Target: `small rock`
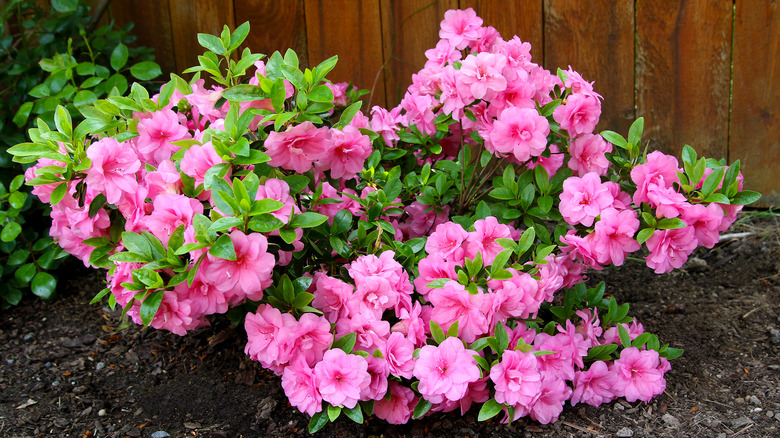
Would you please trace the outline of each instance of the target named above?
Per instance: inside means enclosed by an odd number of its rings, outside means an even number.
[[[83,345],[80,341],[76,339],[64,338],[63,343],[62,341],[62,346],[70,348],[73,348],[82,347]]]
[[[140,416],[143,412],[143,408],[139,408],[135,411],[134,415],[136,416]]]
[[[774,344],[780,344],[780,330],[776,328],[771,328],[773,329],[770,329],[771,342]]]
[[[151,434],[151,438],[162,438],[171,437],[169,436],[171,435],[164,431],[157,431]]]
[[[617,411],[624,411],[625,409],[625,407],[618,403],[617,402],[614,406],[614,409]]]
[[[201,428],[201,425],[199,423],[191,422],[185,422],[184,425],[185,428],[190,429],[197,429]]]
[[[262,400],[261,400],[257,407],[257,411],[256,418],[259,420],[266,420],[270,418],[273,410],[274,410],[278,403],[275,397],[268,397]]]
[[[775,371],[779,371],[780,369],[780,365],[770,365],[769,364],[768,369]]]
[[[76,394],[80,394],[84,393],[88,391],[88,388],[85,386],[78,386],[73,389],[73,393]]]
[[[772,417],[774,416],[774,412],[770,410],[766,412],[766,416],[771,418]]]
[[[727,438],[727,434],[725,433],[719,433],[717,436],[717,438]]]
[[[7,359],[6,361],[8,365],[12,365],[14,363],[14,359]]]
[[[96,370],[98,371],[104,368],[105,367],[105,363],[103,362],[98,362],[96,365]]]
[[[140,359],[137,353],[131,350],[126,353],[125,354],[125,358],[128,362],[133,363],[139,363]]]
[[[33,339],[34,335],[32,332],[24,335],[23,340],[25,341],[29,341]]]
[[[743,416],[731,422],[732,427],[737,428],[741,428],[749,424],[754,423],[752,422],[754,421],[747,417]]]
[[[701,258],[695,257],[691,257],[683,268],[691,272],[700,272],[708,270],[710,268],[707,262]]]
[[[674,428],[679,428],[681,425],[680,421],[675,417],[670,414],[667,413],[662,416],[662,420],[667,424],[667,426]]]
[[[632,429],[627,427],[623,427],[623,428],[619,430],[616,434],[617,437],[624,438],[628,438],[633,437],[634,433]]]
[[[98,412],[98,416],[101,417],[105,416],[107,413],[105,409],[100,409]]]
[[[738,404],[741,404],[745,402],[744,398],[740,397],[737,398],[733,401]]]

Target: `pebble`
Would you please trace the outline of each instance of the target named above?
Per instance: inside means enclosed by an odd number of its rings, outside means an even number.
[[[162,438],[171,437],[169,436],[171,435],[164,431],[157,431],[151,434],[151,438]]]
[[[28,341],[32,339],[33,339],[34,335],[33,333],[28,333],[24,335],[23,339],[24,341]]]
[[[766,412],[766,416],[771,418],[772,417],[774,416],[774,412],[770,410]]]
[[[616,434],[617,437],[624,438],[628,438],[633,437],[634,433],[632,429],[627,427],[623,427],[623,428],[619,430]]]
[[[762,403],[759,398],[754,395],[752,395],[747,398],[748,402],[752,404],[757,406],[761,406],[762,404]]]
[[[732,421],[731,424],[734,428],[741,428],[749,424],[754,423],[752,422],[754,421],[749,418],[744,416]]]
[[[662,416],[662,420],[670,427],[675,428],[679,428],[681,425],[680,421],[675,417],[670,414],[667,413]]]
[[[107,413],[105,409],[100,409],[98,412],[98,416],[101,417],[105,416]]]
[[[98,371],[104,368],[105,367],[105,363],[103,362],[98,362],[96,365],[96,370]]]
[[[775,328],[771,328],[773,329],[770,329],[771,342],[774,344],[780,344],[780,329]]]
[[[719,433],[717,436],[717,438],[727,438],[727,434],[725,433]]]

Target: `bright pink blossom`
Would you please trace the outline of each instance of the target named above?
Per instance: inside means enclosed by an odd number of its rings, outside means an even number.
[[[490,143],[493,149],[499,153],[513,155],[518,162],[522,163],[527,161],[532,157],[540,156],[547,146],[547,136],[550,132],[548,120],[539,114],[535,109],[510,107],[502,111],[493,126],[490,136]]]
[[[235,296],[235,301],[240,302],[245,297],[255,301],[263,298],[263,290],[272,284],[272,271],[275,264],[275,259],[273,255],[267,252],[267,241],[264,235],[260,233],[245,234],[239,230],[234,230],[229,234],[236,254],[236,260],[229,260],[209,254],[201,267],[205,278],[218,289]]]
[[[541,391],[541,381],[542,377],[538,369],[537,358],[530,352],[526,353],[516,350],[505,350],[501,357],[501,361],[490,369],[490,379],[495,383],[495,398],[497,402],[510,405],[522,405],[529,408]]]
[[[414,408],[415,392],[395,381],[389,381],[389,388],[390,397],[377,400],[374,404],[373,412],[376,417],[384,420],[391,424],[404,424],[408,422],[411,417]]]
[[[465,10],[449,10],[445,13],[445,17],[440,25],[439,38],[448,40],[452,46],[459,50],[463,49],[468,46],[470,41],[476,39],[479,35],[478,30],[482,25],[483,21],[471,7]]]
[[[601,265],[613,264],[617,266],[622,265],[627,254],[638,250],[642,247],[633,237],[640,225],[637,215],[633,210],[625,210],[619,211],[613,208],[609,207],[602,211],[600,219],[595,225],[593,250],[597,260]]]
[[[442,259],[457,262],[463,262],[465,249],[464,244],[469,234],[462,226],[453,222],[447,222],[442,224],[437,225],[434,232],[430,234],[425,245],[425,251],[430,255],[439,255]]]
[[[266,153],[272,158],[268,165],[277,166],[303,173],[311,169],[314,162],[324,157],[329,151],[331,147],[331,134],[327,127],[318,128],[312,123],[307,121],[298,125],[292,126],[283,132],[270,131],[265,143]]]
[[[461,68],[457,77],[457,86],[463,99],[467,101],[474,99],[483,99],[490,100],[497,93],[506,89],[507,85],[507,79],[501,74],[506,64],[506,57],[499,53],[494,53],[482,52],[466,57],[462,62]]]
[[[587,371],[576,371],[574,379],[574,389],[571,398],[572,407],[579,403],[585,403],[592,406],[598,406],[603,403],[607,403],[614,399],[615,395],[613,389],[617,379],[616,375],[610,371],[608,365],[602,361],[595,361]]]
[[[675,157],[664,154],[659,151],[655,151],[648,154],[645,163],[635,166],[631,171],[631,179],[636,185],[637,189],[633,196],[633,203],[638,206],[643,202],[649,202],[648,193],[651,183],[663,188],[671,188],[674,182],[680,182],[677,175],[678,169],[678,163]]]
[[[323,400],[334,406],[342,406],[348,409],[352,409],[356,406],[361,394],[371,383],[371,377],[368,372],[368,364],[363,357],[351,354],[347,354],[341,349],[330,349],[324,355],[323,360],[316,364],[314,368],[315,380]]]
[[[566,99],[566,103],[559,106],[554,110],[553,115],[554,120],[560,124],[560,128],[567,131],[571,137],[575,137],[585,134],[592,133],[598,122],[601,114],[601,101],[593,94],[576,93],[571,95]]]
[[[300,412],[306,413],[311,416],[322,410],[322,398],[318,390],[314,373],[310,367],[303,359],[293,361],[290,365],[284,369],[281,380],[282,387],[291,405],[299,409]]]
[[[505,250],[498,242],[497,239],[511,239],[512,230],[510,226],[499,223],[497,219],[491,215],[486,218],[476,220],[474,224],[474,231],[469,233],[466,242],[466,249],[465,256],[473,260],[479,252],[482,257],[484,266],[490,266],[493,262],[498,254]]]
[[[601,211],[612,205],[614,199],[608,187],[602,183],[599,177],[596,173],[591,172],[586,174],[581,177],[571,177],[565,180],[563,184],[563,190],[559,197],[561,201],[559,207],[561,213],[566,222],[572,225],[578,224],[582,224],[586,226],[592,226],[595,218],[601,214]]]
[[[548,424],[557,420],[563,409],[563,404],[571,395],[572,391],[565,381],[552,375],[546,375],[542,382],[542,389],[540,394],[533,405],[530,410],[530,417],[542,424]]]
[[[159,111],[153,112],[150,118],[143,118],[139,120],[137,127],[139,136],[135,140],[136,148],[139,153],[144,157],[145,161],[155,166],[165,160],[170,160],[171,156],[181,148],[171,143],[189,137],[188,129],[180,123],[179,117],[176,113],[169,109],[163,109]]]
[[[458,333],[460,338],[469,343],[474,342],[477,337],[488,332],[489,328],[486,312],[491,306],[489,296],[481,293],[472,294],[467,291],[464,286],[454,281],[450,281],[441,288],[432,290],[428,296],[433,308],[431,318],[435,321],[446,331],[455,322],[459,322]]]
[[[413,357],[415,346],[413,342],[405,337],[402,333],[396,332],[392,332],[388,338],[386,343],[380,347],[381,354],[387,361],[390,374],[409,379],[412,377],[412,372],[415,361]]]
[[[645,259],[648,267],[652,268],[657,274],[669,272],[674,269],[680,268],[687,260],[689,256],[697,246],[696,236],[693,227],[685,227],[685,228],[666,230],[655,230],[646,243],[650,253]]]
[[[694,228],[697,241],[699,246],[703,246],[707,248],[712,248],[719,242],[719,227],[724,215],[723,209],[717,204],[713,203],[706,206],[699,204],[690,205],[682,212],[682,220],[690,227]]]
[[[623,349],[619,358],[613,362],[612,369],[617,378],[613,390],[616,396],[625,397],[628,402],[639,400],[647,402],[654,397],[661,394],[666,389],[666,382],[659,368],[659,353],[654,350],[640,350],[635,347]]]
[[[136,173],[141,167],[141,163],[137,155],[128,144],[120,143],[112,137],[105,137],[90,145],[87,149],[86,153],[91,162],[85,181],[91,189],[105,193],[107,202],[114,205],[119,202],[123,195],[135,192],[138,186]]]
[[[317,168],[323,170],[329,170],[331,178],[343,178],[348,179],[353,177],[362,170],[364,162],[372,152],[371,143],[369,137],[363,134],[356,128],[352,126],[346,126],[341,130],[335,129],[331,130],[331,136],[332,146],[328,153],[323,156],[317,164]]]
[[[583,175],[589,172],[594,172],[599,175],[605,175],[610,164],[606,157],[605,153],[612,152],[612,145],[603,139],[600,135],[592,134],[585,134],[571,141],[569,145],[569,151],[572,157],[568,162],[568,167],[573,170],[575,175]]]
[[[419,350],[419,355],[412,374],[419,380],[418,390],[425,399],[434,403],[439,403],[445,400],[456,401],[461,399],[465,395],[469,383],[477,381],[480,377],[480,371],[476,361],[472,356],[477,353],[472,350],[467,350],[460,339],[453,337],[448,337],[439,346],[426,345]]]

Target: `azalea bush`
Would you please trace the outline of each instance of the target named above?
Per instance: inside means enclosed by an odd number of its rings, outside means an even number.
[[[190,82],[176,75],[153,96],[135,84],[128,95],[96,100],[85,121],[74,127],[67,110],[57,109],[55,131],[43,125],[30,131],[31,141],[11,148],[17,161],[33,163],[32,192],[52,205],[52,234],[65,249],[91,266],[108,269],[108,287],[99,294],[137,323],[183,335],[208,323],[210,315],[223,314],[247,330],[246,354],[278,375],[291,405],[310,415],[312,433],[343,414],[360,423],[367,414],[398,424],[435,412],[478,409],[480,421],[500,415],[505,423],[526,416],[545,424],[557,419],[566,401],[596,406],[619,397],[646,402],[663,392],[670,360],[683,353],[649,333],[600,285],[588,289],[584,283],[587,270],[622,265],[631,253],[643,251],[647,265],[659,274],[680,267],[697,246],[713,247],[744,205],[757,199],[758,193],[743,190],[739,165],[699,157],[686,145],[681,164],[673,156],[642,150],[643,119],[636,120],[626,137],[614,132],[594,133],[601,111],[601,96],[574,70],[550,72],[532,62],[529,45],[516,37],[506,41],[471,10],[446,12],[437,44],[398,107],[361,112],[360,90],[326,80],[336,58],[303,69],[292,50],[266,58],[247,49],[234,56],[249,31],[248,23],[218,36],[198,35],[206,50]]]

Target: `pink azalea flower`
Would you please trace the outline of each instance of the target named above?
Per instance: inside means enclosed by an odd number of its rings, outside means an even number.
[[[425,251],[429,254],[438,255],[443,259],[452,261],[458,263],[463,261],[465,249],[464,244],[469,234],[462,226],[453,222],[447,222],[442,224],[437,225],[434,232],[430,234],[426,242]]]
[[[361,314],[367,318],[379,320],[385,310],[392,308],[399,302],[399,294],[391,288],[389,281],[385,278],[377,276],[370,277],[366,276],[356,280],[356,287],[355,292],[349,299],[347,305],[350,315]]]
[[[294,340],[290,334],[290,329],[298,323],[291,314],[283,313],[267,304],[262,304],[258,308],[256,313],[250,313],[246,315],[244,326],[247,333],[247,344],[244,352],[253,360],[260,362],[262,366],[271,370],[280,376],[292,357],[291,350]]]
[[[193,219],[195,215],[203,213],[203,206],[198,200],[179,194],[172,194],[168,195],[160,195],[155,198],[153,202],[154,207],[150,215],[145,217],[140,220],[146,228],[160,240],[166,248],[169,240],[175,229],[182,225],[185,225],[185,241],[191,242],[195,242],[194,230],[192,228]]]
[[[294,199],[290,194],[290,189],[288,184],[284,180],[273,178],[268,178],[264,183],[259,186],[254,200],[271,199],[284,203],[283,207],[271,213],[270,214],[285,223],[289,222],[290,217],[292,213],[300,213],[296,205]]]
[[[390,333],[390,323],[386,320],[378,320],[374,318],[368,318],[362,314],[352,315],[349,319],[342,319],[336,322],[336,338],[340,338],[348,334],[353,333],[357,335],[355,348],[372,354],[377,348],[381,348],[386,342]]]
[[[522,405],[529,408],[541,391],[542,386],[541,381],[542,377],[538,369],[537,358],[530,352],[526,353],[516,350],[505,350],[501,357],[501,361],[490,369],[490,379],[495,383],[495,398],[497,402],[510,405]]]
[[[563,190],[560,196],[560,201],[559,208],[562,215],[566,222],[572,225],[578,224],[582,224],[589,227],[593,224],[595,218],[601,214],[601,211],[612,205],[614,199],[608,187],[602,183],[599,176],[596,173],[590,172],[581,177],[571,177],[565,180],[563,184]]]
[[[239,230],[234,230],[229,234],[237,256],[235,261],[224,259],[208,254],[201,267],[205,278],[218,289],[233,296],[232,302],[236,303],[242,301],[245,297],[252,300],[260,300],[263,296],[263,290],[272,284],[272,271],[275,264],[274,256],[267,252],[267,241],[264,235],[260,233],[245,234]]]
[[[640,225],[637,215],[633,210],[625,210],[619,211],[613,208],[609,207],[602,211],[600,219],[595,225],[594,242],[593,246],[597,261],[602,265],[613,264],[617,266],[622,265],[627,254],[638,250],[642,247],[633,237]]]
[[[290,336],[293,340],[293,344],[291,348],[291,353],[296,357],[303,357],[309,366],[313,366],[322,359],[324,353],[333,342],[333,336],[330,332],[331,328],[330,323],[323,317],[318,316],[312,313],[304,313],[293,327],[289,327]]]
[[[356,128],[352,126],[346,126],[341,130],[335,129],[331,130],[331,136],[332,146],[328,153],[323,156],[317,164],[317,168],[323,170],[329,170],[332,178],[343,178],[348,179],[353,177],[363,169],[364,162],[372,152],[371,143],[369,137],[363,134]]]
[[[413,342],[405,337],[402,333],[396,332],[392,332],[388,338],[386,343],[380,347],[381,354],[387,361],[389,373],[395,376],[411,379],[415,360],[413,356],[415,346]]]
[[[182,173],[194,178],[196,187],[204,182],[206,172],[214,165],[224,163],[224,161],[216,152],[210,141],[202,145],[192,145],[185,153],[181,161],[180,166]]]
[[[409,206],[405,207],[404,211],[408,215],[409,227],[408,237],[411,238],[426,236],[438,225],[447,222],[449,218],[449,213],[450,209],[448,205],[443,206],[439,212],[434,208],[425,206],[414,200]]]
[[[144,118],[139,121],[137,127],[139,136],[135,140],[136,148],[139,153],[144,157],[145,161],[155,166],[165,160],[170,160],[171,156],[181,148],[171,143],[189,137],[189,133],[186,127],[181,125],[178,114],[169,109],[164,109],[152,113],[151,118]]]
[[[488,325],[492,328],[499,321],[504,322],[511,318],[529,318],[531,314],[537,312],[545,295],[539,293],[539,284],[530,274],[518,271],[512,268],[506,269],[513,274],[512,278],[505,280],[489,280],[487,285],[492,292],[492,314]]]
[[[717,204],[713,203],[706,206],[699,204],[690,205],[682,212],[682,219],[690,227],[694,229],[696,238],[699,246],[703,246],[707,248],[712,248],[719,242],[719,227],[724,216],[723,209]]]
[[[205,315],[226,313],[229,306],[229,302],[223,293],[214,287],[202,280],[202,272],[199,271],[196,275],[191,287],[187,282],[180,283],[174,289],[180,296],[184,295],[190,300],[193,311]]]
[[[567,131],[571,137],[576,137],[585,134],[592,133],[598,123],[601,113],[601,102],[594,94],[575,93],[566,98],[566,103],[559,106],[554,110],[553,115],[554,120],[560,124],[560,128]]]
[[[314,298],[310,305],[322,311],[329,322],[334,323],[341,319],[347,318],[349,313],[348,302],[354,291],[354,287],[336,278],[330,277],[324,273],[318,271],[314,276],[315,291],[313,292]]]
[[[404,424],[408,422],[411,417],[415,403],[415,392],[395,381],[389,381],[389,387],[390,397],[377,400],[374,404],[373,412],[376,417],[384,420],[391,424]]]
[[[398,132],[400,129],[400,107],[396,107],[389,111],[379,106],[374,106],[371,110],[371,114],[370,129],[383,137],[385,144],[392,147],[395,141],[399,140]]]
[[[416,125],[420,132],[427,135],[434,135],[436,132],[436,127],[433,123],[435,115],[432,109],[437,103],[433,96],[414,94],[407,92],[399,106],[406,111],[402,123],[406,126]]]
[[[490,100],[497,93],[506,89],[507,81],[502,72],[506,63],[506,57],[499,53],[494,53],[482,52],[477,54],[466,57],[462,62],[461,68],[457,77],[457,86],[464,100],[481,99]]]
[[[179,300],[178,295],[174,292],[168,292],[163,295],[162,301],[155,315],[149,325],[156,329],[164,329],[183,337],[187,332],[200,326],[209,324],[207,320],[201,320],[200,315],[193,315],[189,300]],[[143,324],[140,313],[128,312],[128,313],[136,324]]]
[[[445,17],[440,25],[439,38],[448,40],[451,45],[457,49],[461,50],[468,46],[469,42],[479,36],[478,30],[482,25],[483,21],[471,7],[465,10],[449,10],[445,13]]]
[[[415,302],[411,310],[402,309],[399,313],[399,322],[392,326],[392,332],[398,332],[402,334],[417,347],[424,345],[427,340],[427,322],[422,318],[423,308],[419,302]]]
[[[549,124],[546,118],[540,115],[535,109],[510,107],[501,112],[490,133],[490,143],[495,150],[503,154],[512,154],[519,163],[527,162],[531,157],[539,156],[546,149],[549,130]]]
[[[451,260],[447,261],[440,254],[430,254],[419,261],[418,266],[419,275],[414,280],[414,285],[417,292],[427,299],[428,294],[433,289],[426,286],[433,281],[444,278],[453,279],[457,279],[457,275],[455,271],[456,262]]]
[[[585,403],[592,406],[598,406],[603,403],[607,403],[614,399],[615,395],[613,389],[617,380],[617,376],[609,370],[608,365],[602,361],[595,361],[587,371],[576,371],[574,379],[574,389],[571,398],[572,407],[579,403]]]
[[[601,176],[605,175],[610,164],[606,157],[605,153],[612,152],[612,144],[606,141],[599,135],[587,133],[570,141],[569,148],[571,158],[568,163],[568,167],[574,171],[574,175],[583,175],[590,172],[593,172]]]
[[[419,350],[419,357],[415,365],[413,374],[419,381],[418,391],[425,399],[434,403],[439,403],[445,400],[456,401],[464,397],[469,383],[477,381],[480,377],[480,371],[476,361],[472,356],[477,353],[472,350],[467,350],[460,339],[453,337],[445,339],[439,346],[426,345]]]
[[[564,380],[548,374],[543,380],[541,392],[537,399],[531,408],[530,413],[531,418],[542,424],[548,424],[557,420],[563,409],[563,404],[571,395],[572,391]]]
[[[318,390],[314,373],[305,360],[299,359],[293,361],[289,366],[284,369],[281,380],[282,387],[291,405],[299,409],[300,412],[306,413],[311,416],[322,410],[322,398]]]
[[[371,377],[368,372],[368,363],[363,357],[346,353],[339,349],[330,349],[324,355],[323,360],[316,364],[314,368],[315,381],[323,400],[334,406],[342,406],[349,409],[355,408],[360,398],[360,394],[367,389],[371,382]]]
[[[680,268],[687,260],[689,256],[697,246],[697,242],[694,229],[690,227],[668,230],[656,230],[646,242],[647,247],[651,252],[645,259],[648,267],[652,268],[657,274],[669,272],[674,269]]]
[[[611,369],[616,376],[616,380],[613,390],[616,396],[625,397],[627,401],[632,402],[639,400],[646,402],[663,392],[666,387],[666,382],[659,368],[659,353],[654,350],[640,350],[634,347],[630,347],[621,351],[620,358],[614,361]]]
[[[331,134],[327,127],[316,128],[311,122],[306,121],[298,125],[289,127],[287,131],[281,132],[272,131],[265,142],[266,153],[271,157],[268,165],[281,167],[303,173],[311,169],[314,162],[324,157],[329,151],[331,147]]]
[[[684,195],[675,191],[673,187],[668,187],[650,182],[647,187],[648,189],[646,194],[651,207],[656,208],[656,216],[659,218],[674,218],[679,216],[690,205]]]
[[[367,370],[371,378],[370,383],[366,389],[361,392],[360,396],[360,400],[379,400],[383,398],[387,392],[388,388],[389,367],[386,358],[378,357],[372,355],[365,358],[368,364]]]
[[[91,162],[90,167],[87,171],[85,182],[91,189],[105,193],[108,204],[117,204],[124,195],[136,192],[138,185],[136,174],[141,167],[141,163],[133,149],[126,144],[121,144],[111,137],[105,137],[90,145],[87,149],[86,153]]]
[[[438,67],[441,68],[453,62],[461,59],[462,55],[460,51],[456,49],[450,41],[446,39],[440,39],[434,48],[426,50],[425,55],[428,60],[425,64],[424,68]]]
[[[462,340],[468,343],[474,342],[477,337],[488,332],[489,328],[486,314],[491,306],[489,296],[481,293],[471,294],[467,291],[464,286],[454,281],[449,281],[443,288],[433,290],[429,295],[429,299],[433,307],[431,318],[439,324],[445,331],[457,321],[459,323],[458,334]]]
[[[481,253],[484,266],[490,266],[493,262],[498,254],[505,250],[496,240],[502,238],[511,239],[511,230],[509,226],[504,224],[499,223],[495,217],[489,216],[488,218],[476,220],[474,224],[474,231],[469,233],[466,242],[466,257],[473,259],[477,253]]]
[[[651,184],[666,188],[670,188],[676,182],[680,182],[677,175],[678,169],[678,163],[675,157],[664,154],[659,151],[654,151],[647,155],[645,163],[635,166],[631,171],[631,179],[636,185],[637,189],[633,196],[633,203],[638,206],[643,202],[650,202],[647,194]]]
[[[179,172],[171,161],[167,160],[163,160],[156,168],[158,169],[147,173],[144,179],[148,190],[148,195],[153,201],[158,195],[165,194],[177,194],[181,193],[182,184]]]

